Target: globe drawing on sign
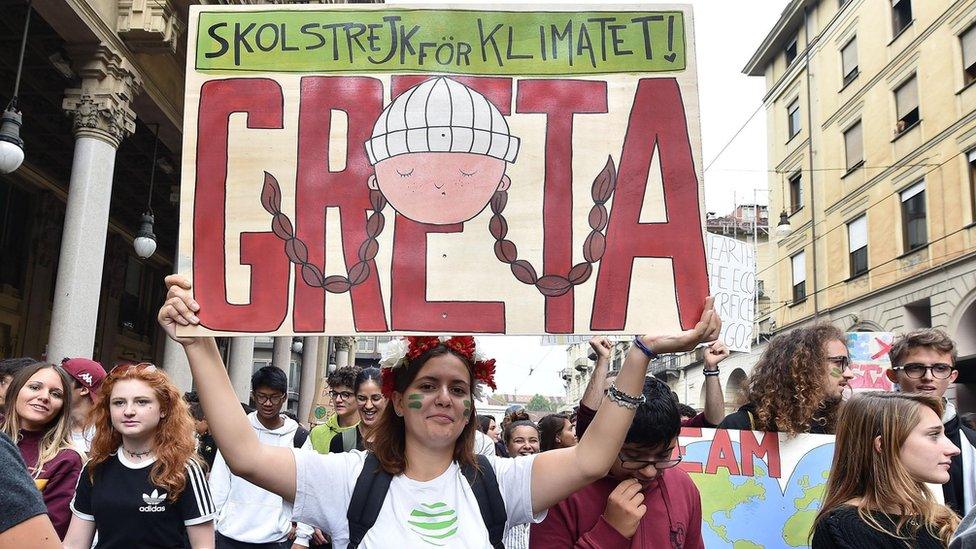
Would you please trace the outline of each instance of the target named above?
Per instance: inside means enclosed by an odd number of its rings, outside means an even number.
[[[316,406],[313,412],[314,416],[317,420],[322,420],[328,415],[328,411],[326,407],[319,405],[321,406]]]
[[[423,504],[411,511],[409,523],[412,531],[418,534],[425,543],[437,546],[446,546],[449,539],[458,531],[456,511],[442,502],[430,504]]]
[[[690,473],[692,478],[702,495],[702,537],[706,548],[775,549],[787,547],[805,548],[810,546],[809,539],[814,519],[821,506],[834,447],[832,442],[812,449],[801,457],[783,489],[778,480],[769,476],[766,463],[757,459],[755,463],[755,476],[731,475],[727,468],[719,468],[716,474]],[[684,457],[685,462],[707,462],[710,445],[709,440],[688,444]],[[741,462],[739,443],[732,443],[737,462]]]

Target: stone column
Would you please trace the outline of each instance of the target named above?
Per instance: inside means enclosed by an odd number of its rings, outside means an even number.
[[[129,105],[141,85],[127,61],[103,44],[72,49],[69,54],[75,61],[76,72],[81,80],[81,88],[66,90],[62,108],[72,116],[75,143],[57,277],[47,358],[55,362],[64,357],[92,357],[100,293],[116,152],[121,140],[135,132],[135,115]]]
[[[292,342],[293,338],[289,336],[279,336],[274,338],[273,342],[272,361],[272,365],[283,370],[287,375],[290,374],[290,366],[292,350]]]
[[[302,356],[298,414],[299,421],[312,423],[311,413],[316,394],[317,376],[320,362],[318,353],[320,337],[304,337]]]
[[[255,337],[232,337],[230,344],[228,363],[228,371],[230,379],[239,400],[246,403],[250,400],[249,394],[251,390],[251,378],[253,370],[254,343]]]
[[[333,337],[335,348],[336,364],[339,368],[351,365],[352,349],[355,344],[355,339],[352,337],[344,336]]]

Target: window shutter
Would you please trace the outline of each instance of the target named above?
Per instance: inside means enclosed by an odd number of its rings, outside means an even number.
[[[914,75],[900,87],[896,92],[896,97],[897,113],[898,119],[904,118],[906,114],[918,107],[917,88],[917,79]]]
[[[796,255],[792,256],[792,281],[794,286],[800,283],[805,282],[806,278],[805,252],[801,252]]]
[[[901,201],[906,202],[921,193],[925,191],[925,184],[923,180],[910,187],[901,193]]]
[[[849,240],[849,251],[853,252],[867,246],[867,220],[866,215],[862,215],[862,216],[848,224]]]

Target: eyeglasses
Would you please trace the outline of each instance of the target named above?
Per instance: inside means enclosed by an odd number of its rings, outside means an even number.
[[[153,372],[157,371],[157,367],[153,363],[143,362],[144,363],[130,364],[120,364],[111,369],[109,375],[117,376],[125,374],[133,370],[138,371],[144,371]]]
[[[827,357],[827,361],[836,366],[842,371],[850,368],[851,362],[849,356],[843,355],[838,356],[833,356]]]
[[[332,399],[337,399],[348,400],[355,395],[351,392],[347,391],[337,392],[333,390],[329,390],[329,394]]]
[[[284,400],[286,395],[279,393],[275,395],[269,395],[262,393],[254,392],[253,395],[257,403],[262,404],[269,403],[276,405],[280,404]]]
[[[683,460],[680,456],[678,458],[669,460],[634,460],[625,457],[621,454],[617,454],[623,468],[627,470],[639,470],[651,465],[652,465],[658,470],[662,470],[675,467]]]
[[[369,397],[365,395],[356,395],[356,399],[358,403],[363,404],[368,403],[366,402],[371,401],[375,404],[378,404],[386,398],[381,394],[374,394]]]
[[[895,370],[902,370],[909,378],[916,379],[922,379],[929,371],[932,378],[939,379],[947,379],[953,371],[953,367],[949,364],[939,363],[928,365],[920,363],[910,363],[902,366],[893,368]]]

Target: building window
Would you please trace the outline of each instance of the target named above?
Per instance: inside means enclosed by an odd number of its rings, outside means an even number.
[[[792,138],[800,132],[801,127],[800,123],[799,102],[798,100],[794,100],[787,108],[788,120],[788,132],[789,138]]]
[[[375,350],[375,339],[372,337],[359,337],[356,339],[357,343],[357,352],[366,353],[373,353]]]
[[[925,191],[925,184],[922,180],[901,193],[901,209],[902,213],[904,248],[906,253],[925,246],[927,242]]]
[[[964,32],[960,37],[963,60],[964,80],[967,85],[976,80],[976,25],[973,25]]]
[[[861,275],[868,271],[868,243],[867,220],[866,215],[862,215],[848,224],[849,253],[850,265],[850,274],[851,278]]]
[[[790,206],[790,214],[794,213],[803,207],[802,182],[800,173],[796,173],[789,178]]]
[[[893,35],[897,36],[912,23],[912,11],[911,0],[892,0],[892,13]]]
[[[801,252],[791,257],[792,267],[792,289],[793,303],[797,303],[804,300],[807,296],[806,291],[806,277],[805,252]]]
[[[973,222],[976,223],[976,149],[969,151],[967,156],[970,188],[971,206],[973,218]]]
[[[846,160],[846,166],[847,170],[851,170],[859,165],[863,162],[863,150],[862,127],[862,122],[858,121],[844,132],[844,137]]]
[[[919,122],[920,118],[916,76],[912,75],[911,77],[895,90],[896,107],[898,120],[896,126],[896,133],[901,133]]]
[[[795,36],[787,45],[784,51],[786,66],[789,67],[796,58],[798,54],[797,38]]]
[[[30,263],[31,240],[30,236],[33,223],[33,216],[31,195],[20,187],[4,179],[0,179],[0,258],[0,286],[8,285],[14,289],[23,290],[25,280],[26,268]],[[52,211],[45,215],[55,215]],[[50,295],[54,295],[53,290]]]
[[[859,72],[857,56],[857,42],[856,37],[850,40],[841,50],[842,67],[843,77],[843,85],[845,86],[857,78]]]

